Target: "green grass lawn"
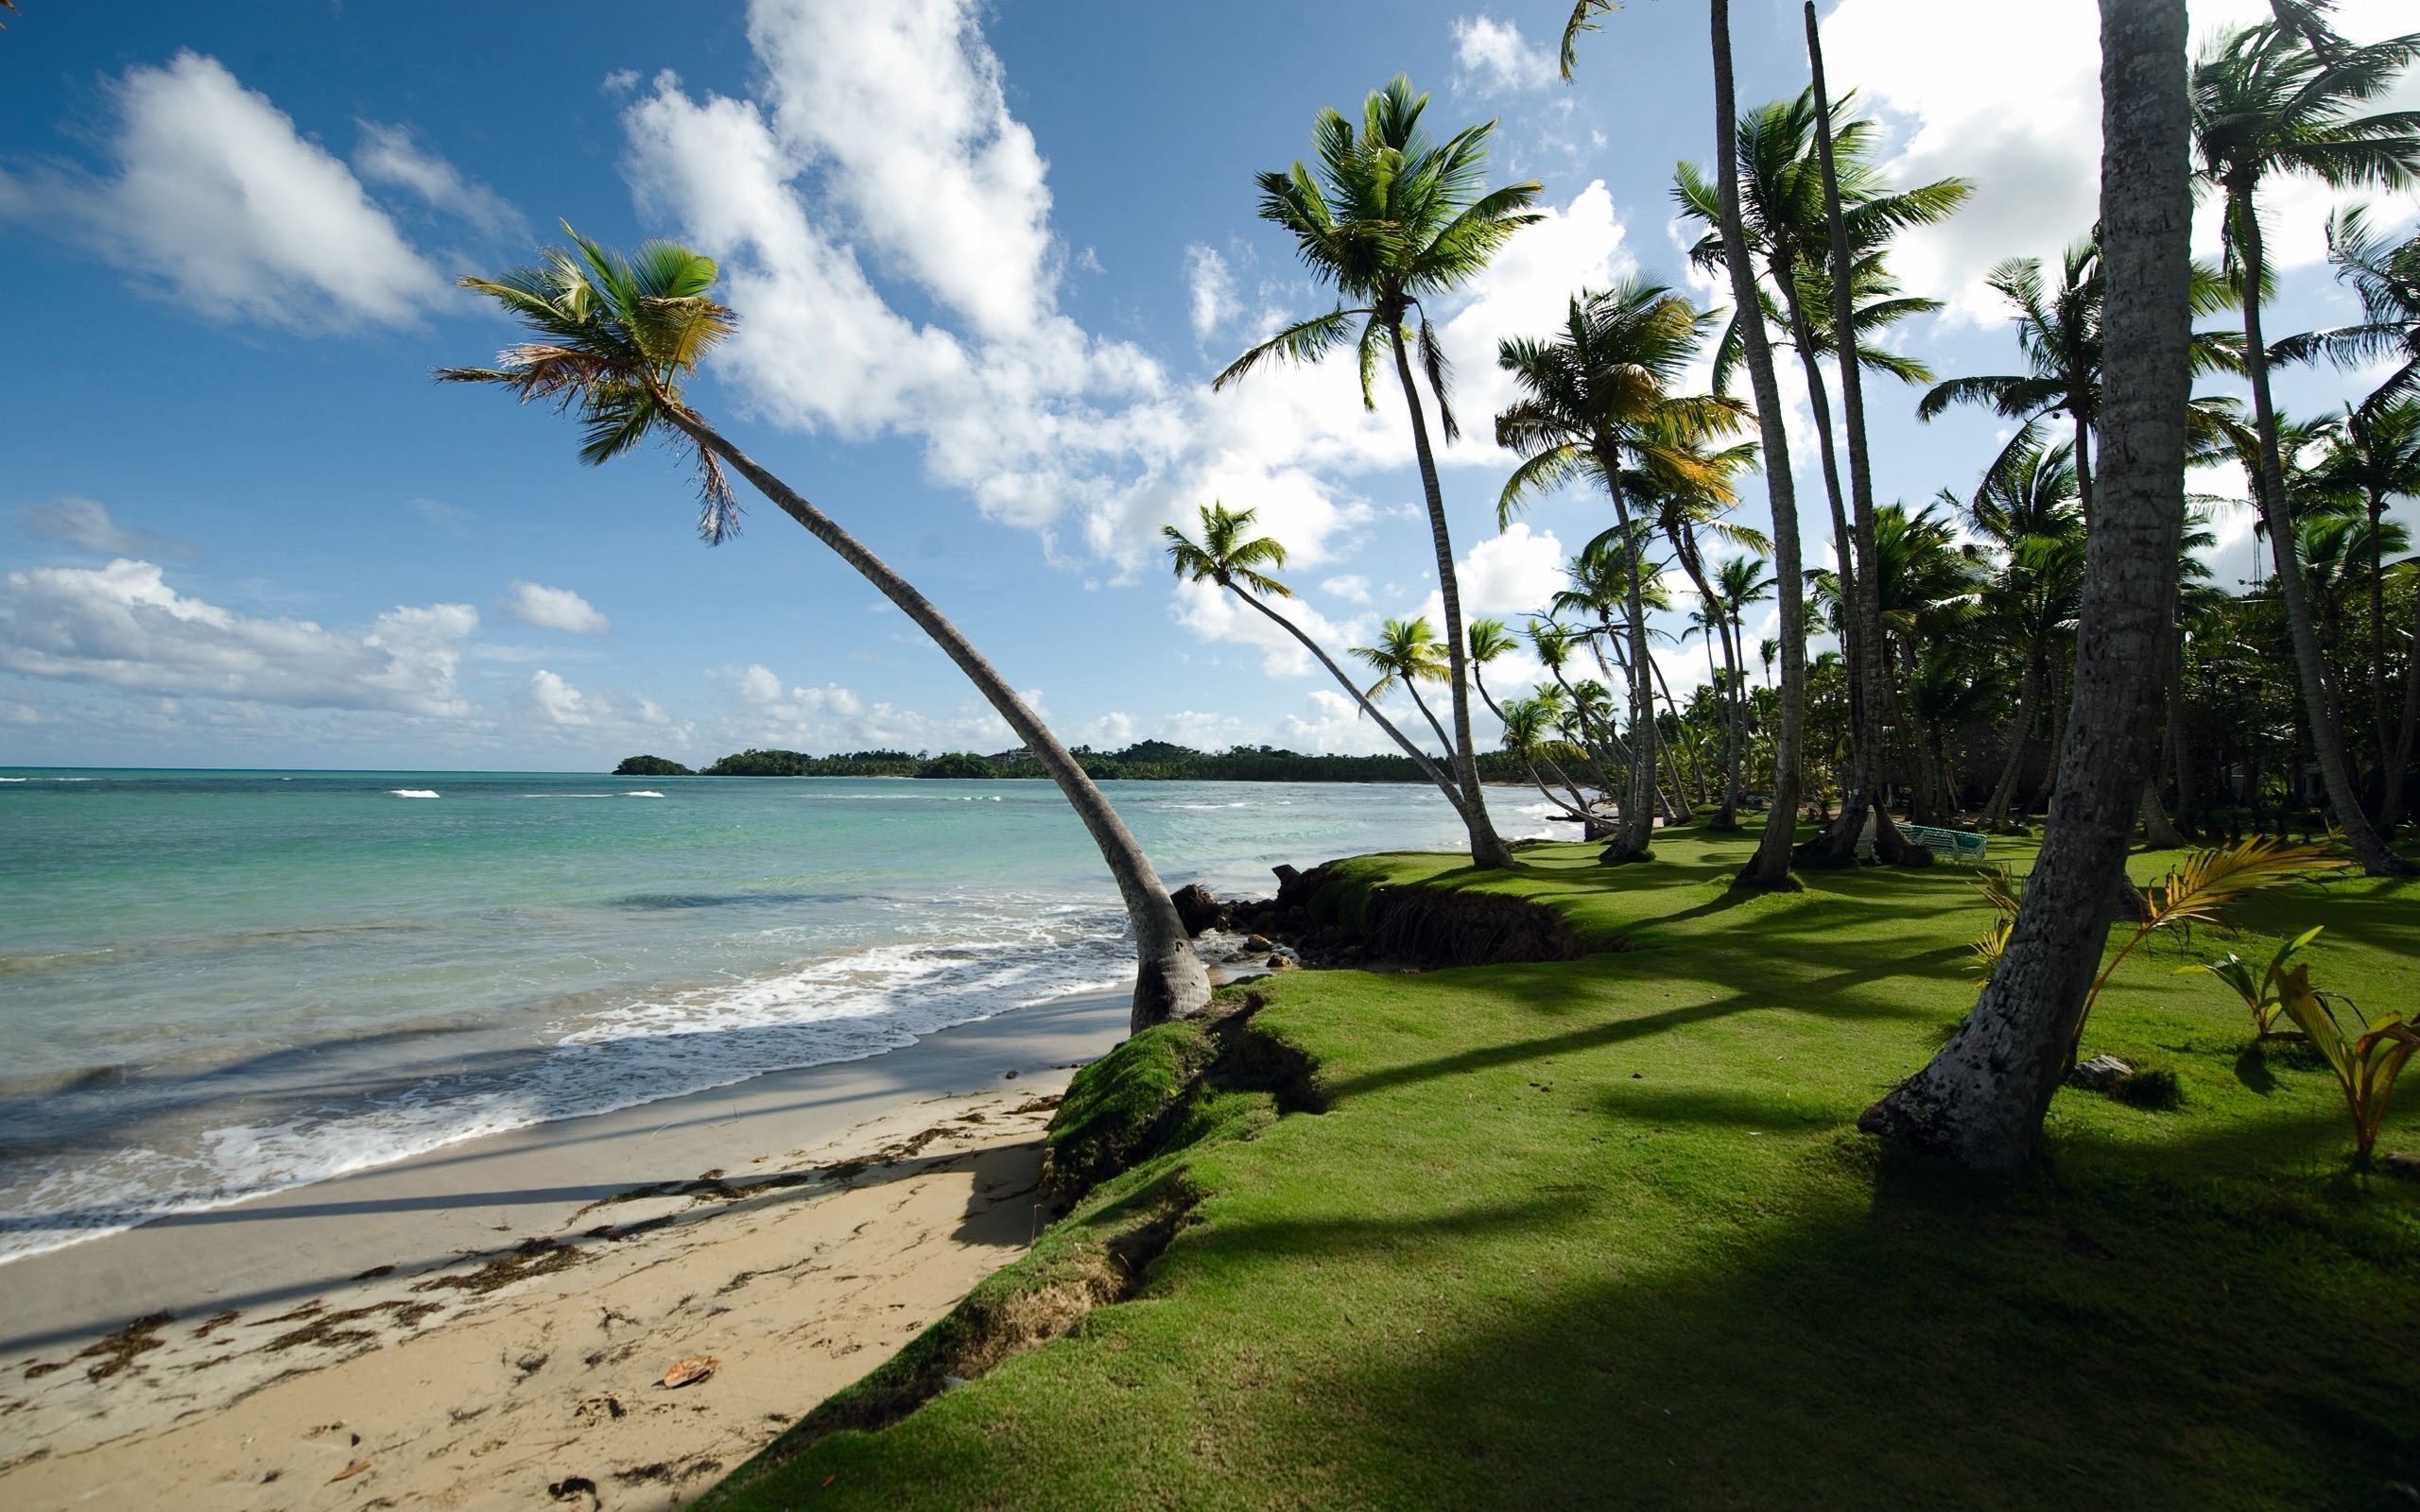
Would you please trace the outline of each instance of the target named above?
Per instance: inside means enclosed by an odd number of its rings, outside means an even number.
[[[1962,869],[1810,874],[1803,893],[1736,897],[1722,885],[1752,842],[1685,831],[1658,836],[1656,865],[1599,869],[1578,845],[1525,851],[1518,871],[1476,881],[1446,858],[1393,855],[1353,863],[1357,878],[1511,890],[1563,909],[1599,953],[1575,962],[1385,975],[1328,971],[1272,978],[1252,1028],[1308,1056],[1323,1110],[1280,1114],[1267,1091],[1204,1091],[1150,1160],[1097,1188],[1039,1246],[857,1391],[803,1426],[886,1419],[952,1360],[989,1366],[1002,1321],[1046,1332],[1051,1308],[1101,1284],[1108,1255],[1150,1253],[1138,1292],[874,1432],[838,1431],[723,1486],[717,1505],[893,1508],[1820,1506],[2410,1507],[2420,1478],[2420,1184],[2348,1171],[2349,1125],[2331,1077],[2314,1063],[2240,1063],[2249,1018],[2216,980],[2174,974],[2187,951],[2162,939],[2118,970],[2084,1045],[2177,1073],[2185,1106],[2156,1113],[2068,1089],[2052,1105],[2044,1160],[2016,1181],[1968,1178],[1882,1150],[1853,1128],[1859,1110],[1927,1057],[1976,995],[1967,947],[1992,917]],[[2324,921],[2312,980],[2370,1008],[2420,1005],[2420,888],[2354,879],[2256,897],[2232,911],[2250,939],[2199,936],[2192,953],[2265,954],[2281,934]],[[1086,1109],[1150,1101],[1205,1057],[1195,1038],[1098,1067]],[[2420,1149],[2420,1071],[2379,1149]],[[1995,839],[1996,853],[2030,863],[2027,844]]]

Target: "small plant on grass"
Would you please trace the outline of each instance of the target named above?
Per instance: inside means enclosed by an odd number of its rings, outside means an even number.
[[[2317,992],[2309,986],[2308,967],[2294,966],[2283,973],[2280,982],[2283,1011],[2297,1023],[2337,1076],[2343,1091],[2355,1127],[2357,1164],[2366,1167],[2401,1071],[2420,1046],[2420,1035],[2402,1015],[2389,1014],[2371,1021],[2345,997]]]
[[[2142,893],[2133,932],[2092,983],[2071,1038],[2067,1061],[2071,1070],[2094,1005],[2115,971],[2145,940],[2161,931],[2195,923],[2223,924],[2219,909],[2251,892],[2347,866],[2347,862],[2319,844],[2291,844],[2271,836],[2256,836],[2236,844],[2193,851]],[[1974,944],[1974,953],[1986,973],[1997,964],[2021,903],[2021,886],[2003,866],[1983,877],[1978,885],[1999,915],[1993,931]]]
[[[2168,1068],[2141,1068],[2121,1074],[2109,1085],[2108,1095],[2117,1102],[2148,1111],[2171,1111],[2182,1106],[2184,1101],[2182,1086],[2175,1073]]]
[[[2296,955],[2323,931],[2325,926],[2315,926],[2280,945],[2264,971],[2256,977],[2251,964],[2231,952],[2221,961],[2192,964],[2176,969],[2180,976],[2205,971],[2237,991],[2251,1013],[2257,1041],[2292,1038],[2291,1033],[2276,1031],[2274,1025],[2282,1008],[2279,981]]]

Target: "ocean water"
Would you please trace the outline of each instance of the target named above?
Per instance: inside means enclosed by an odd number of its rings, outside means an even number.
[[[1131,945],[1115,889],[1081,828],[1047,782],[805,779],[619,779],[582,775],[0,770],[0,1261],[57,1247],[142,1221],[357,1170],[486,1133],[656,1100],[788,1068],[883,1054],[944,1026],[1132,981]],[[1168,883],[1265,895],[1272,866],[1385,849],[1455,849],[1460,826],[1429,789],[1392,785],[1113,782],[1105,785]],[[1507,833],[1546,833],[1543,812],[1506,791],[1495,803]]]

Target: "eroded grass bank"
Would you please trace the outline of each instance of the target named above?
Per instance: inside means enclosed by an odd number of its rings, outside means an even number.
[[[1476,880],[1439,857],[1371,857],[1346,867],[1352,887],[1419,882],[1533,897],[1564,913],[1592,954],[1576,960],[1396,974],[1293,972],[1253,986],[1255,1009],[1221,1026],[1157,1030],[1092,1072],[1062,1110],[1053,1167],[1081,1200],[1033,1253],[709,1499],[733,1507],[1525,1507],[1545,1505],[2398,1506],[2420,1475],[2420,1185],[2350,1174],[2342,1107],[2325,1071],[2281,1058],[2245,1060],[2243,1010],[2171,945],[2126,963],[2101,1003],[2086,1048],[2175,1070],[2185,1105],[2158,1113],[2070,1090],[2053,1107],[2048,1160],[2016,1183],[1977,1182],[1887,1156],[1853,1130],[1858,1109],[1926,1057],[1974,997],[1965,949],[1990,914],[1957,869],[1812,874],[1805,893],[1735,897],[1721,884],[1750,842],[1685,832],[1659,836],[1657,866],[1601,869],[1580,846],[1526,851],[1515,873]],[[2258,898],[2235,911],[2255,940],[2194,939],[2194,953],[2263,954],[2278,935],[2325,921],[2313,980],[2372,1006],[2420,997],[2420,890],[2353,880]],[[2380,1148],[2420,1146],[2419,1089]]]

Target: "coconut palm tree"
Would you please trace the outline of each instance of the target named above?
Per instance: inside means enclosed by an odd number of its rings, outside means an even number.
[[[1424,615],[1407,619],[1390,619],[1383,622],[1376,645],[1349,647],[1350,654],[1367,663],[1379,677],[1363,693],[1367,702],[1382,698],[1399,687],[1407,693],[1449,753],[1453,743],[1419,691],[1421,683],[1443,684],[1451,677],[1451,663],[1432,627]]]
[[[1175,574],[1184,580],[1214,582],[1278,626],[1315,658],[1356,702],[1420,768],[1461,815],[1464,800],[1457,782],[1384,713],[1317,641],[1266,600],[1293,597],[1290,589],[1267,570],[1286,565],[1287,550],[1276,539],[1253,535],[1254,509],[1231,510],[1217,501],[1198,507],[1201,536],[1197,542],[1174,525],[1164,525],[1161,532]]]
[[[1420,125],[1427,101],[1402,75],[1367,97],[1360,129],[1333,109],[1322,112],[1314,128],[1318,164],[1259,175],[1260,215],[1289,232],[1306,266],[1340,296],[1334,311],[1287,327],[1238,357],[1213,383],[1220,388],[1270,361],[1309,362],[1356,340],[1363,403],[1374,409],[1374,383],[1381,353],[1391,357],[1410,420],[1443,605],[1454,733],[1449,752],[1464,799],[1463,813],[1475,865],[1509,866],[1512,853],[1488,821],[1471,735],[1462,616],[1452,543],[1411,348],[1414,344],[1447,442],[1460,433],[1449,401],[1447,364],[1425,301],[1473,279],[1517,231],[1540,217],[1529,209],[1542,190],[1533,180],[1487,190],[1484,176],[1494,122],[1469,127],[1440,144]]]
[[[2321,488],[2359,498],[2365,518],[2368,678],[2371,709],[2380,755],[2391,747],[2385,603],[2385,558],[2388,538],[2384,518],[2388,501],[2396,497],[2420,498],[2420,400],[2408,399],[2377,406],[2349,404],[2315,471]]]
[[[2397,364],[2360,405],[2367,414],[2420,396],[2420,233],[2394,246],[2382,246],[2369,227],[2367,207],[2354,206],[2332,215],[2327,232],[2331,261],[2337,266],[2339,278],[2352,284],[2363,307],[2361,322],[2288,337],[2274,344],[2271,355],[2276,361],[2302,361],[2324,357],[2342,368],[2364,368],[2385,360]]]
[[[2188,27],[2185,0],[2102,0],[2102,194],[2109,277],[2104,468],[2087,571],[2073,707],[2045,842],[1989,984],[1953,1037],[1926,1068],[1864,1112],[1860,1127],[1973,1168],[2011,1171],[2029,1160],[2049,1102],[2070,1061],[2086,989],[2104,953],[2111,898],[2123,878],[2126,848],[2152,746],[2156,693],[2171,615],[2171,587],[2185,508],[2186,412],[2192,375],[2188,322],[2191,107],[2184,58]]]
[[[2268,532],[2296,668],[2323,782],[2348,849],[2369,874],[2404,876],[2420,870],[2389,850],[2361,808],[2343,735],[2341,708],[2297,565],[2262,324],[2262,289],[2269,270],[2257,199],[2264,180],[2276,174],[2309,175],[2335,188],[2400,188],[2420,172],[2420,112],[2359,113],[2362,106],[2392,87],[2420,52],[2420,33],[2362,46],[2315,47],[2305,30],[2267,24],[2220,37],[2192,71],[2195,141],[2200,178],[2223,193],[2228,254],[2243,277],[2244,352],[2261,461],[2256,494]]]
[[[1778,647],[1781,674],[1776,693],[1773,730],[1772,806],[1754,855],[1734,877],[1736,886],[1772,887],[1788,885],[1803,782],[1802,756],[1806,719],[1806,620],[1803,595],[1788,593],[1780,601]],[[1737,108],[1727,0],[1708,0],[1718,171],[1716,219],[1736,310],[1761,308],[1754,267],[1742,213],[1737,146]],[[1776,576],[1794,585],[1801,580],[1800,525],[1783,408],[1768,334],[1761,320],[1740,320],[1741,348],[1750,377],[1772,524]],[[1575,0],[1560,43],[1561,77],[1570,79],[1580,36],[1599,28],[1598,17],[1618,7],[1618,0]]]
[[[2006,761],[1979,821],[1988,828],[2005,826],[2055,659],[2064,663],[2080,605],[2086,548],[2071,442],[2045,447],[2029,435],[2027,445],[1996,461],[1967,507],[1969,527],[2000,555],[2000,564],[1981,597],[1984,629],[2017,665],[2018,701]]]
[[[712,544],[737,529],[738,507],[727,474],[734,471],[846,561],[923,629],[962,671],[1053,778],[1092,836],[1116,881],[1136,936],[1138,975],[1132,1012],[1134,1029],[1199,1012],[1209,1001],[1210,982],[1166,888],[1123,821],[1072,756],[1013,688],[930,601],[823,512],[725,438],[688,403],[682,387],[705,354],[735,330],[736,316],[712,297],[718,270],[715,260],[666,240],[646,243],[626,256],[565,229],[574,248],[547,248],[539,264],[491,278],[464,278],[460,285],[497,301],[531,336],[499,354],[494,367],[440,369],[441,381],[495,384],[526,402],[545,402],[576,413],[585,430],[580,459],[596,466],[653,438],[670,440],[696,461],[702,507],[699,531]]]
[[[1675,489],[1727,493],[1730,467],[1714,462],[1703,443],[1740,426],[1743,409],[1738,401],[1671,393],[1714,318],[1663,286],[1630,278],[1611,289],[1572,296],[1561,329],[1551,338],[1507,338],[1499,345],[1498,365],[1513,375],[1521,397],[1496,418],[1496,442],[1523,458],[1503,488],[1497,507],[1500,525],[1531,496],[1580,477],[1591,478],[1608,490],[1624,549],[1634,521],[1624,475],[1634,472],[1668,478]],[[1652,839],[1651,792],[1655,734],[1642,570],[1628,572],[1625,662],[1631,686],[1631,720],[1637,755],[1619,833],[1604,855],[1609,862],[1645,857]]]

